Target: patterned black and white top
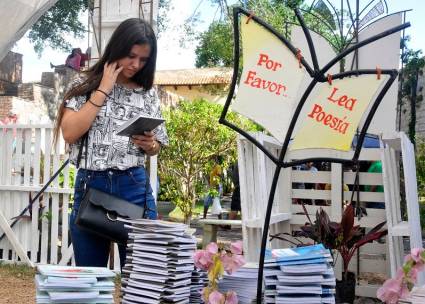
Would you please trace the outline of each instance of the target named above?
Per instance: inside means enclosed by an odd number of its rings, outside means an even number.
[[[113,90],[106,99],[104,104],[98,113],[89,130],[88,143],[88,152],[87,169],[96,171],[110,169],[115,169],[124,170],[132,167],[143,166],[145,162],[145,155],[144,151],[131,142],[129,137],[116,135],[116,129],[125,122],[136,115],[141,114],[154,117],[162,117],[159,98],[155,89],[146,90],[141,88],[135,89],[130,89],[115,83]],[[157,141],[162,145],[168,145],[168,138],[164,124],[160,124],[154,131]],[[86,101],[86,96],[78,96],[66,101],[66,107],[78,111]],[[76,166],[81,140],[80,140],[70,146],[70,161]],[[80,163],[80,168],[86,168],[85,153],[83,153]],[[78,80],[75,85],[82,80]]]

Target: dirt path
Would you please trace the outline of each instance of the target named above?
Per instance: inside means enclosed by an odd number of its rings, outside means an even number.
[[[0,303],[3,304],[9,303],[18,304],[24,304],[35,303],[35,296],[34,273],[32,270],[21,266],[16,267],[6,266],[0,266]]]

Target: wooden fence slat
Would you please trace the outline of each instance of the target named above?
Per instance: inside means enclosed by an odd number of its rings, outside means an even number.
[[[30,192],[34,197],[49,179],[52,173],[60,167],[60,161],[68,157],[52,152],[52,125],[8,125],[0,127],[0,131],[3,138],[0,142],[0,210],[6,222],[10,223],[10,218],[17,215],[28,205]],[[39,200],[35,201],[32,207],[31,222],[22,219],[13,227],[13,241],[18,244],[13,246],[6,236],[0,243],[0,260],[8,262],[15,262],[21,259],[13,248],[18,248],[20,257],[25,254],[27,258],[22,259],[34,263],[60,263],[64,265],[70,263],[75,265],[72,247],[69,240],[68,209],[70,205],[70,197],[74,191],[69,187],[70,177],[69,165],[63,170],[64,178],[64,184],[60,186],[58,178],[46,190]],[[63,147],[63,140],[59,139],[58,146]],[[156,176],[156,172],[150,172],[150,176]],[[0,234],[4,230],[0,229]]]
[[[48,263],[49,233],[49,223],[50,211],[49,194],[45,193],[41,201],[43,208],[41,214],[41,239],[40,262],[46,264]],[[45,129],[44,140],[45,138],[44,153],[44,160],[43,181],[43,185],[49,180],[51,173],[50,174],[51,162],[51,129]]]
[[[32,157],[32,129],[25,129],[24,136],[25,153],[24,158],[24,184],[29,185],[30,183],[30,173]]]

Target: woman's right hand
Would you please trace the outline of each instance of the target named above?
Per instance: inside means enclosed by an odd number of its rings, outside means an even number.
[[[109,64],[105,63],[104,67],[103,74],[99,87],[99,89],[103,91],[108,94],[111,92],[114,85],[120,72],[122,71],[123,67],[118,67],[117,62],[114,62]]]

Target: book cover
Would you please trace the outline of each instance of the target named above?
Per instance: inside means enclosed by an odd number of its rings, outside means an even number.
[[[139,135],[143,135],[145,131],[152,131],[158,126],[165,121],[164,119],[155,117],[151,117],[139,115],[123,123],[117,130],[117,135],[124,136]]]

